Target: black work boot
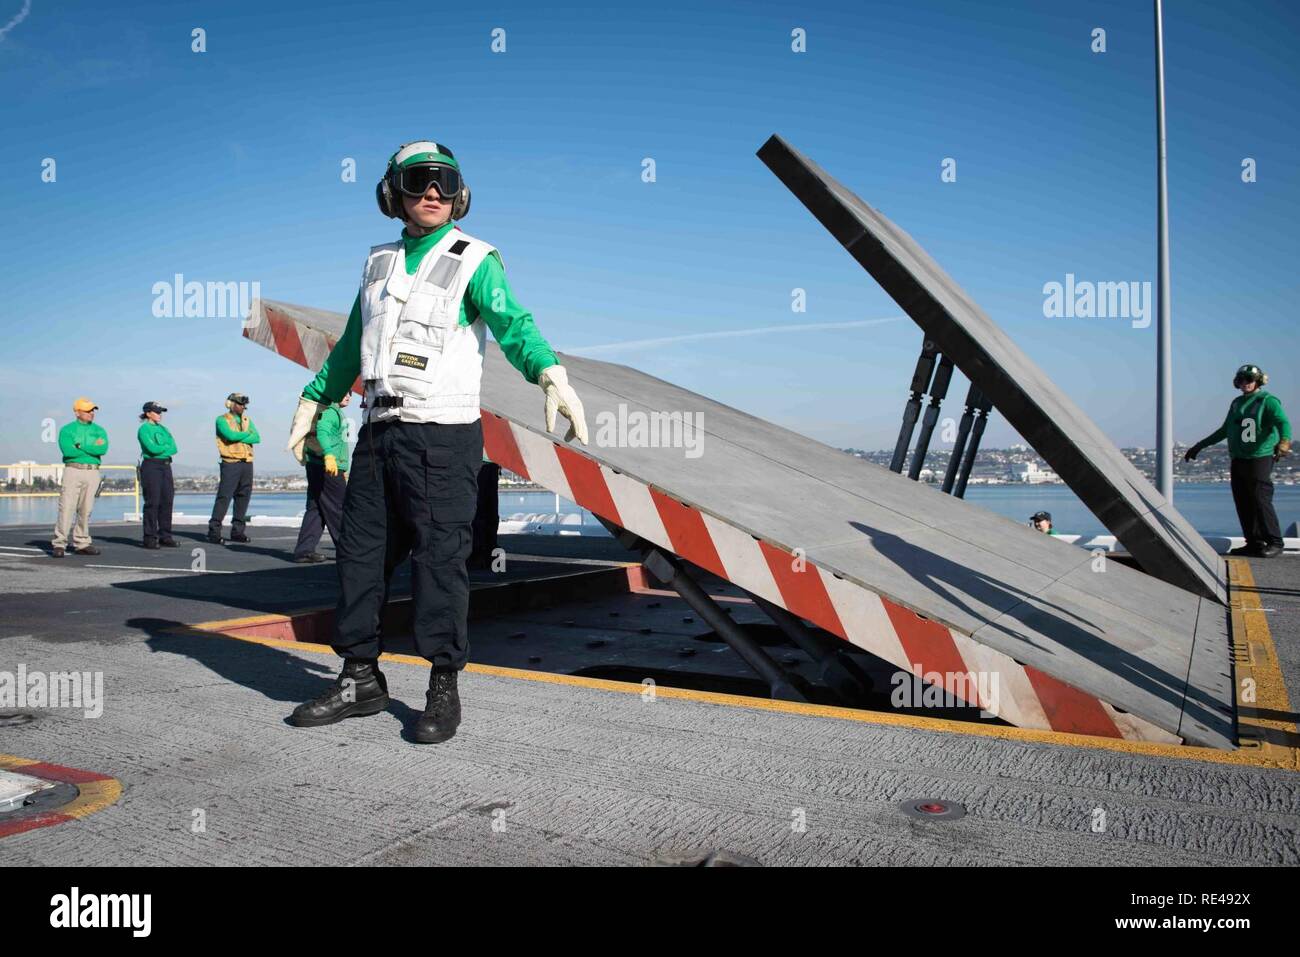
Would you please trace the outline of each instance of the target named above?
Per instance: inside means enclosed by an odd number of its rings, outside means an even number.
[[[436,671],[432,671],[429,689],[426,693],[426,708],[414,727],[413,736],[416,741],[422,743],[440,743],[453,737],[461,719],[461,709],[457,684],[458,671]]]
[[[314,700],[298,706],[289,718],[290,723],[299,727],[313,727],[334,723],[347,717],[371,715],[385,710],[390,702],[385,676],[378,670],[376,659],[346,659],[335,686]]]

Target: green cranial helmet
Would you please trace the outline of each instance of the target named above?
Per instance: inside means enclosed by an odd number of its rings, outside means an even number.
[[[458,220],[467,214],[470,204],[470,192],[461,175],[459,165],[450,148],[433,141],[415,141],[403,145],[390,157],[384,175],[376,187],[376,196],[380,211],[391,218],[404,219],[401,196],[423,196],[430,187],[435,188],[441,197],[452,201],[451,219]]]
[[[1251,364],[1245,364],[1238,369],[1233,379],[1234,387],[1240,387],[1240,384],[1247,381],[1254,381],[1262,386],[1268,382],[1268,376],[1258,366]]]

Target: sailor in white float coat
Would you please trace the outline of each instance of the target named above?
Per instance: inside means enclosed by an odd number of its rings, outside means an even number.
[[[467,662],[468,558],[483,448],[479,393],[486,328],[490,328],[508,361],[528,380],[543,388],[547,428],[554,429],[557,411],[570,420],[566,440],[588,441],[583,408],[554,352],[510,292],[500,255],[493,246],[462,231],[455,223],[467,214],[471,196],[452,151],[440,143],[420,141],[403,145],[391,158],[375,193],[382,213],[406,222],[399,241],[370,249],[346,329],[317,376],[303,391],[288,443],[301,463],[304,443],[320,411],[346,394],[360,377],[364,388],[365,423],[358,437],[344,499],[343,532],[337,547],[340,590],[333,647],[345,659],[341,675],[328,693],[295,709],[290,721],[299,726],[316,726],[383,710],[389,703],[386,682],[376,663],[382,650],[379,625],[393,568],[411,554],[414,631],[418,652],[433,664],[425,709],[412,734],[417,741],[435,743],[452,737],[461,718],[456,676]]]

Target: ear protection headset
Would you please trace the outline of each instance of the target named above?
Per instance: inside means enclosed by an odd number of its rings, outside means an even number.
[[[441,154],[451,161],[448,165],[460,169],[451,150],[444,145],[429,141],[416,141],[402,145],[389,161],[384,174],[376,187],[376,198],[380,211],[389,218],[405,219],[401,191],[397,188],[396,175],[400,165],[398,159],[421,153]],[[462,188],[452,201],[451,220],[462,220],[469,211],[471,199],[469,188],[462,175]]]

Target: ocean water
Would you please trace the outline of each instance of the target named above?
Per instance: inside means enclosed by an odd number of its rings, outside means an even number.
[[[1011,519],[1027,523],[1030,515],[1039,510],[1051,511],[1057,532],[1064,534],[1098,535],[1107,533],[1104,527],[1065,485],[980,485],[968,487],[967,500]],[[1189,483],[1175,485],[1175,505],[1196,529],[1206,535],[1241,535],[1229,487],[1226,483]],[[0,498],[0,525],[53,525],[58,508],[55,498]],[[504,491],[499,495],[501,517],[519,514],[548,514],[556,511],[557,498],[553,493]],[[302,514],[304,502],[303,493],[253,494],[249,514],[290,517]],[[1277,485],[1274,502],[1283,529],[1300,520],[1300,485]],[[134,499],[127,497],[99,497],[92,513],[92,522],[121,521],[123,514],[134,510]],[[177,494],[173,511],[207,517],[214,503],[212,494]],[[594,517],[570,501],[558,499],[560,514],[583,514],[583,525],[598,525]],[[941,494],[936,487],[929,488],[933,494]]]

